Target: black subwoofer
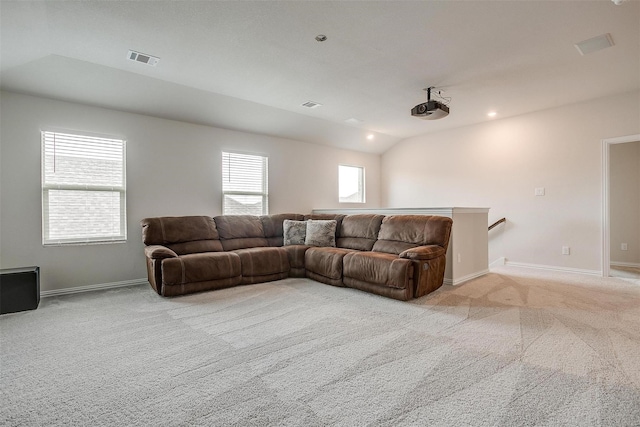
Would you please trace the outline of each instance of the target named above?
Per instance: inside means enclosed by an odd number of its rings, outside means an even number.
[[[0,270],[0,314],[3,314],[36,309],[38,306],[40,299],[39,267],[25,267],[27,268],[4,269]]]

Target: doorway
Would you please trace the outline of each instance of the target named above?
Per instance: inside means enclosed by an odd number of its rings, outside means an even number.
[[[640,150],[640,135],[631,135],[627,136],[602,140],[603,159],[603,277],[619,277],[636,281],[640,283],[640,224],[638,220],[640,209]]]

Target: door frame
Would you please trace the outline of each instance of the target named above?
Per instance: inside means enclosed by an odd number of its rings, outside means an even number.
[[[610,190],[610,149],[612,145],[617,144],[640,141],[640,134],[603,139],[602,144],[602,196],[603,194],[602,211],[603,224],[602,231],[602,273],[603,277],[609,277],[610,271]]]

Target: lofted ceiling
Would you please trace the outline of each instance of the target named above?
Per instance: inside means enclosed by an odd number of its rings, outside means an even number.
[[[403,138],[492,120],[486,114],[494,110],[502,118],[595,98],[640,89],[640,0],[629,0],[618,6],[609,0],[581,1],[296,1],[61,1],[0,1],[0,84],[2,89],[196,123],[381,154]],[[423,88],[436,85],[450,101],[450,116],[431,121],[411,117],[410,108],[426,100]],[[615,46],[582,56],[573,44],[608,32]],[[128,60],[129,49],[160,57],[156,68]],[[300,106],[309,100],[323,106],[311,109]],[[314,37],[323,33],[328,39],[319,43]]]

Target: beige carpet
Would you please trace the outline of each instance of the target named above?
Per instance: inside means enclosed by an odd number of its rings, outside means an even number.
[[[623,426],[640,426],[640,286],[619,279],[553,274],[505,267],[458,287],[446,286],[430,295],[406,304],[353,290],[332,287],[303,279],[291,279],[171,299],[160,298],[148,287],[134,287],[43,299],[39,310],[0,316],[0,426],[193,426]]]
[[[615,266],[611,266],[610,271],[610,276],[613,277],[620,278],[632,281],[640,286],[640,268],[634,267]]]

